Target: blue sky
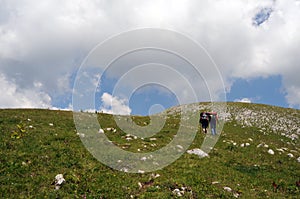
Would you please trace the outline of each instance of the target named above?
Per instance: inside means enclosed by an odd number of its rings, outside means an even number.
[[[249,80],[239,79],[235,80],[234,84],[232,86],[230,91],[227,95],[228,101],[239,101],[247,99],[254,103],[266,104],[284,107],[289,107],[284,97],[284,92],[282,86],[282,80],[280,76],[270,76],[272,77],[265,78],[259,77],[261,78],[256,78]]]
[[[93,0],[86,2],[75,0],[58,1],[54,0],[35,1],[25,0],[20,2],[12,1],[0,1],[0,108],[30,108],[73,109],[74,82],[82,65],[90,56],[92,65],[99,68],[88,74],[87,80],[93,85],[98,86],[93,96],[97,106],[88,108],[111,113],[144,115],[180,104],[203,101],[223,101],[225,93],[227,101],[238,101],[267,104],[285,107],[300,108],[300,81],[298,77],[300,72],[300,34],[300,0],[271,0],[237,1],[233,0],[205,1],[189,0],[144,1],[134,0],[129,5],[124,1]],[[157,47],[157,49],[126,54],[102,74],[107,57],[118,57],[117,50],[143,42],[145,38],[145,47]],[[136,35],[119,41],[117,36],[135,30],[140,30],[145,28],[151,28],[163,31],[161,36],[153,34]],[[102,46],[106,46],[100,54],[92,53]],[[151,83],[151,78],[155,83],[143,85],[143,79]],[[115,91],[119,80],[121,80],[119,92]],[[194,69],[190,62],[191,60],[196,63]],[[110,46],[105,41],[112,39]],[[162,45],[166,50],[157,50]],[[84,87],[86,91],[92,88]]]

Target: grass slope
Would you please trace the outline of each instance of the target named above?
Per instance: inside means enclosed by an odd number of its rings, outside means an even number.
[[[300,156],[299,141],[299,111],[262,105],[235,103],[228,103],[228,115],[224,116],[225,124],[220,138],[209,156],[201,159],[197,156],[186,153],[172,164],[160,170],[150,173],[132,174],[114,170],[97,161],[84,147],[74,126],[72,112],[61,111],[28,109],[24,110],[0,110],[0,198],[7,198],[237,198],[299,198],[300,189],[295,183],[300,180],[300,163],[296,160]],[[125,150],[142,153],[156,150],[167,144],[176,133],[180,120],[174,108],[166,111],[169,115],[166,123],[161,131],[155,136],[156,140],[144,139],[125,139],[129,136],[117,127],[112,115],[104,114],[98,114],[99,120],[107,136],[117,145]],[[55,190],[53,184],[55,176],[62,173],[66,181],[59,190]],[[197,135],[189,149],[200,148],[204,136],[199,128]],[[136,116],[132,119],[139,125],[147,125],[150,117],[140,117]],[[190,109],[201,110],[209,110],[209,104],[192,104]],[[115,128],[116,132],[106,131],[109,126]],[[268,153],[269,148],[275,152],[274,156]],[[282,115],[285,119],[277,121]],[[264,116],[257,121],[260,116]]]

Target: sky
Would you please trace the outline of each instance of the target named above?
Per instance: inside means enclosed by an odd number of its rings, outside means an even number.
[[[45,0],[41,1],[27,0],[0,0],[0,108],[35,108],[96,110],[111,113],[148,115],[179,104],[206,101],[232,101],[248,103],[259,103],[300,109],[300,55],[300,0],[255,0],[251,1],[223,0],[214,1],[204,0],[155,0],[151,1],[137,0],[92,0],[88,1],[76,0]],[[83,99],[90,97],[91,101]]]

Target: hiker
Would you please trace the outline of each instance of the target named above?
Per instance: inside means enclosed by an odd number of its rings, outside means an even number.
[[[211,117],[210,122],[210,126],[212,135],[216,135],[217,134],[216,129],[216,128],[218,117],[216,112],[210,112],[209,114]]]
[[[202,127],[204,133],[207,133],[207,129],[209,125],[210,120],[210,116],[209,114],[205,112],[201,112],[200,114],[200,118],[199,122],[201,123]]]

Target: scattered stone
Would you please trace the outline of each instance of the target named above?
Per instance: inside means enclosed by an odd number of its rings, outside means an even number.
[[[139,189],[142,189],[143,186],[141,182],[138,182]]]
[[[259,148],[264,144],[262,143],[261,143],[257,145],[257,148]]]
[[[139,171],[137,172],[142,174],[146,172],[142,170],[137,170]]]
[[[223,189],[229,192],[232,192],[232,189],[229,187],[223,187]]]
[[[153,164],[154,165],[159,166],[159,163],[154,161]]]
[[[104,133],[104,130],[100,128],[98,132],[98,133],[102,133],[100,134]]]
[[[54,124],[53,123],[49,123],[49,126],[54,126]]]
[[[84,138],[85,136],[85,134],[81,133],[76,133],[78,136]],[[56,133],[56,135],[57,135],[57,134]]]
[[[181,191],[177,188],[173,190],[172,193],[177,196],[180,197],[182,197],[184,193],[184,191]]]
[[[140,159],[140,160],[145,161],[147,160],[147,156],[146,158],[145,156]]]
[[[221,182],[215,181],[211,183],[214,185],[215,184],[219,184]]]
[[[262,147],[268,148],[269,146],[268,145],[264,143],[259,143],[261,144],[257,145],[257,148]]]
[[[232,194],[234,195],[233,196],[236,198],[237,198],[241,195],[240,194],[236,192]]]
[[[269,154],[274,155],[274,151],[271,149],[269,149],[268,152]]]
[[[275,149],[278,151],[283,153],[285,151],[282,149]]]
[[[293,158],[295,156],[291,153],[286,154],[291,158]]]
[[[63,183],[65,183],[65,180],[62,174],[57,174],[55,177],[55,183],[54,181],[55,188],[56,190],[60,189]]]
[[[239,146],[244,147],[250,146],[250,144],[248,143],[243,143]]]
[[[127,173],[128,172],[128,168],[124,167],[125,168],[122,168],[119,170]]]
[[[192,154],[198,155],[200,157],[198,158],[209,157],[209,155],[200,149],[198,148],[194,148],[196,149],[188,150],[187,153]]]
[[[150,141],[156,141],[158,139],[156,138],[150,138]]]
[[[160,177],[160,174],[156,174],[152,173],[151,176],[151,177],[155,179],[156,178]]]
[[[298,157],[297,160],[300,164],[300,157]]]

